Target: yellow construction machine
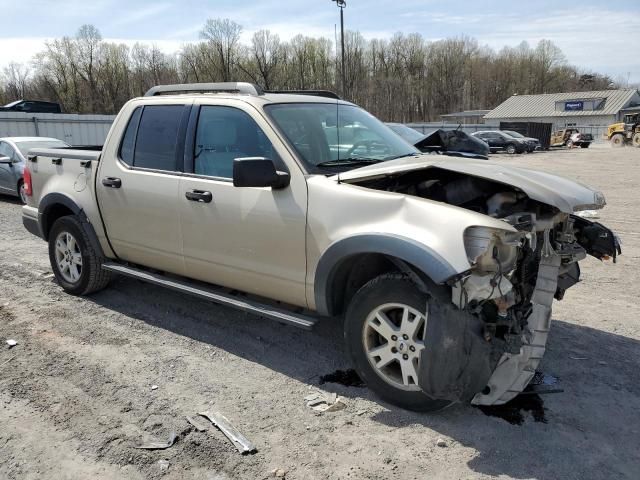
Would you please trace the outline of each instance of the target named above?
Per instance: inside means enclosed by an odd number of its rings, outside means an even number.
[[[621,147],[625,145],[632,145],[636,147],[640,147],[640,113],[624,114],[624,121],[610,125],[607,130],[606,139],[610,141],[611,145],[615,147]]]

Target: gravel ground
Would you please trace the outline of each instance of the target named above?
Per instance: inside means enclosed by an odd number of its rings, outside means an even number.
[[[544,169],[579,179],[604,191],[609,203],[600,220],[621,234],[624,253],[616,265],[589,259],[583,262],[583,282],[569,290],[564,301],[556,304],[547,354],[542,364],[545,372],[558,378],[564,393],[542,397],[545,405],[524,405],[520,426],[470,406],[455,406],[435,415],[408,413],[380,402],[365,389],[319,382],[319,376],[348,367],[337,326],[325,323],[312,332],[301,331],[129,279],[118,278],[109,289],[87,298],[68,297],[52,279],[45,243],[27,233],[21,225],[19,204],[8,197],[0,198],[0,470],[0,478],[19,479],[153,478],[182,479],[258,479],[272,477],[274,468],[286,472],[286,479],[389,478],[500,479],[638,479],[640,474],[640,336],[638,299],[640,232],[637,222],[640,205],[640,150],[594,147],[587,150],[558,151],[515,156],[495,155],[496,161]],[[184,417],[205,410],[219,410],[259,448],[256,455],[241,456],[218,430],[199,432],[189,426]],[[345,396],[346,410],[320,414],[306,407],[304,399],[315,388]],[[148,451],[133,448],[149,436],[165,440],[173,430],[179,437],[169,450]],[[8,350],[6,338],[18,340],[18,345]]]

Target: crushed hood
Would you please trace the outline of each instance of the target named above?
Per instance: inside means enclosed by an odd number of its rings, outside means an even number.
[[[499,164],[484,160],[478,160],[454,157],[445,157],[427,154],[418,156],[406,157],[360,168],[339,174],[336,179],[340,182],[351,183],[357,181],[371,179],[378,177],[391,176],[407,172],[431,168],[436,168],[464,174],[497,182],[517,188],[523,192],[531,199],[553,206],[566,213],[582,210],[603,208],[606,203],[602,193],[588,186],[573,180],[557,175],[535,170]]]

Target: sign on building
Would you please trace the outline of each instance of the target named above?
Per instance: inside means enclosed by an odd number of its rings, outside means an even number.
[[[565,102],[565,111],[582,111],[584,107],[584,105],[582,101],[568,101],[570,102]]]

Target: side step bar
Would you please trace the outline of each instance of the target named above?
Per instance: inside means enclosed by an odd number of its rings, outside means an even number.
[[[309,316],[297,314],[269,305],[246,299],[240,299],[213,286],[204,286],[185,280],[180,280],[168,278],[163,275],[116,263],[110,262],[102,265],[103,269],[182,292],[208,300],[218,304],[224,305],[283,323],[290,324],[297,327],[310,330],[318,320]]]

